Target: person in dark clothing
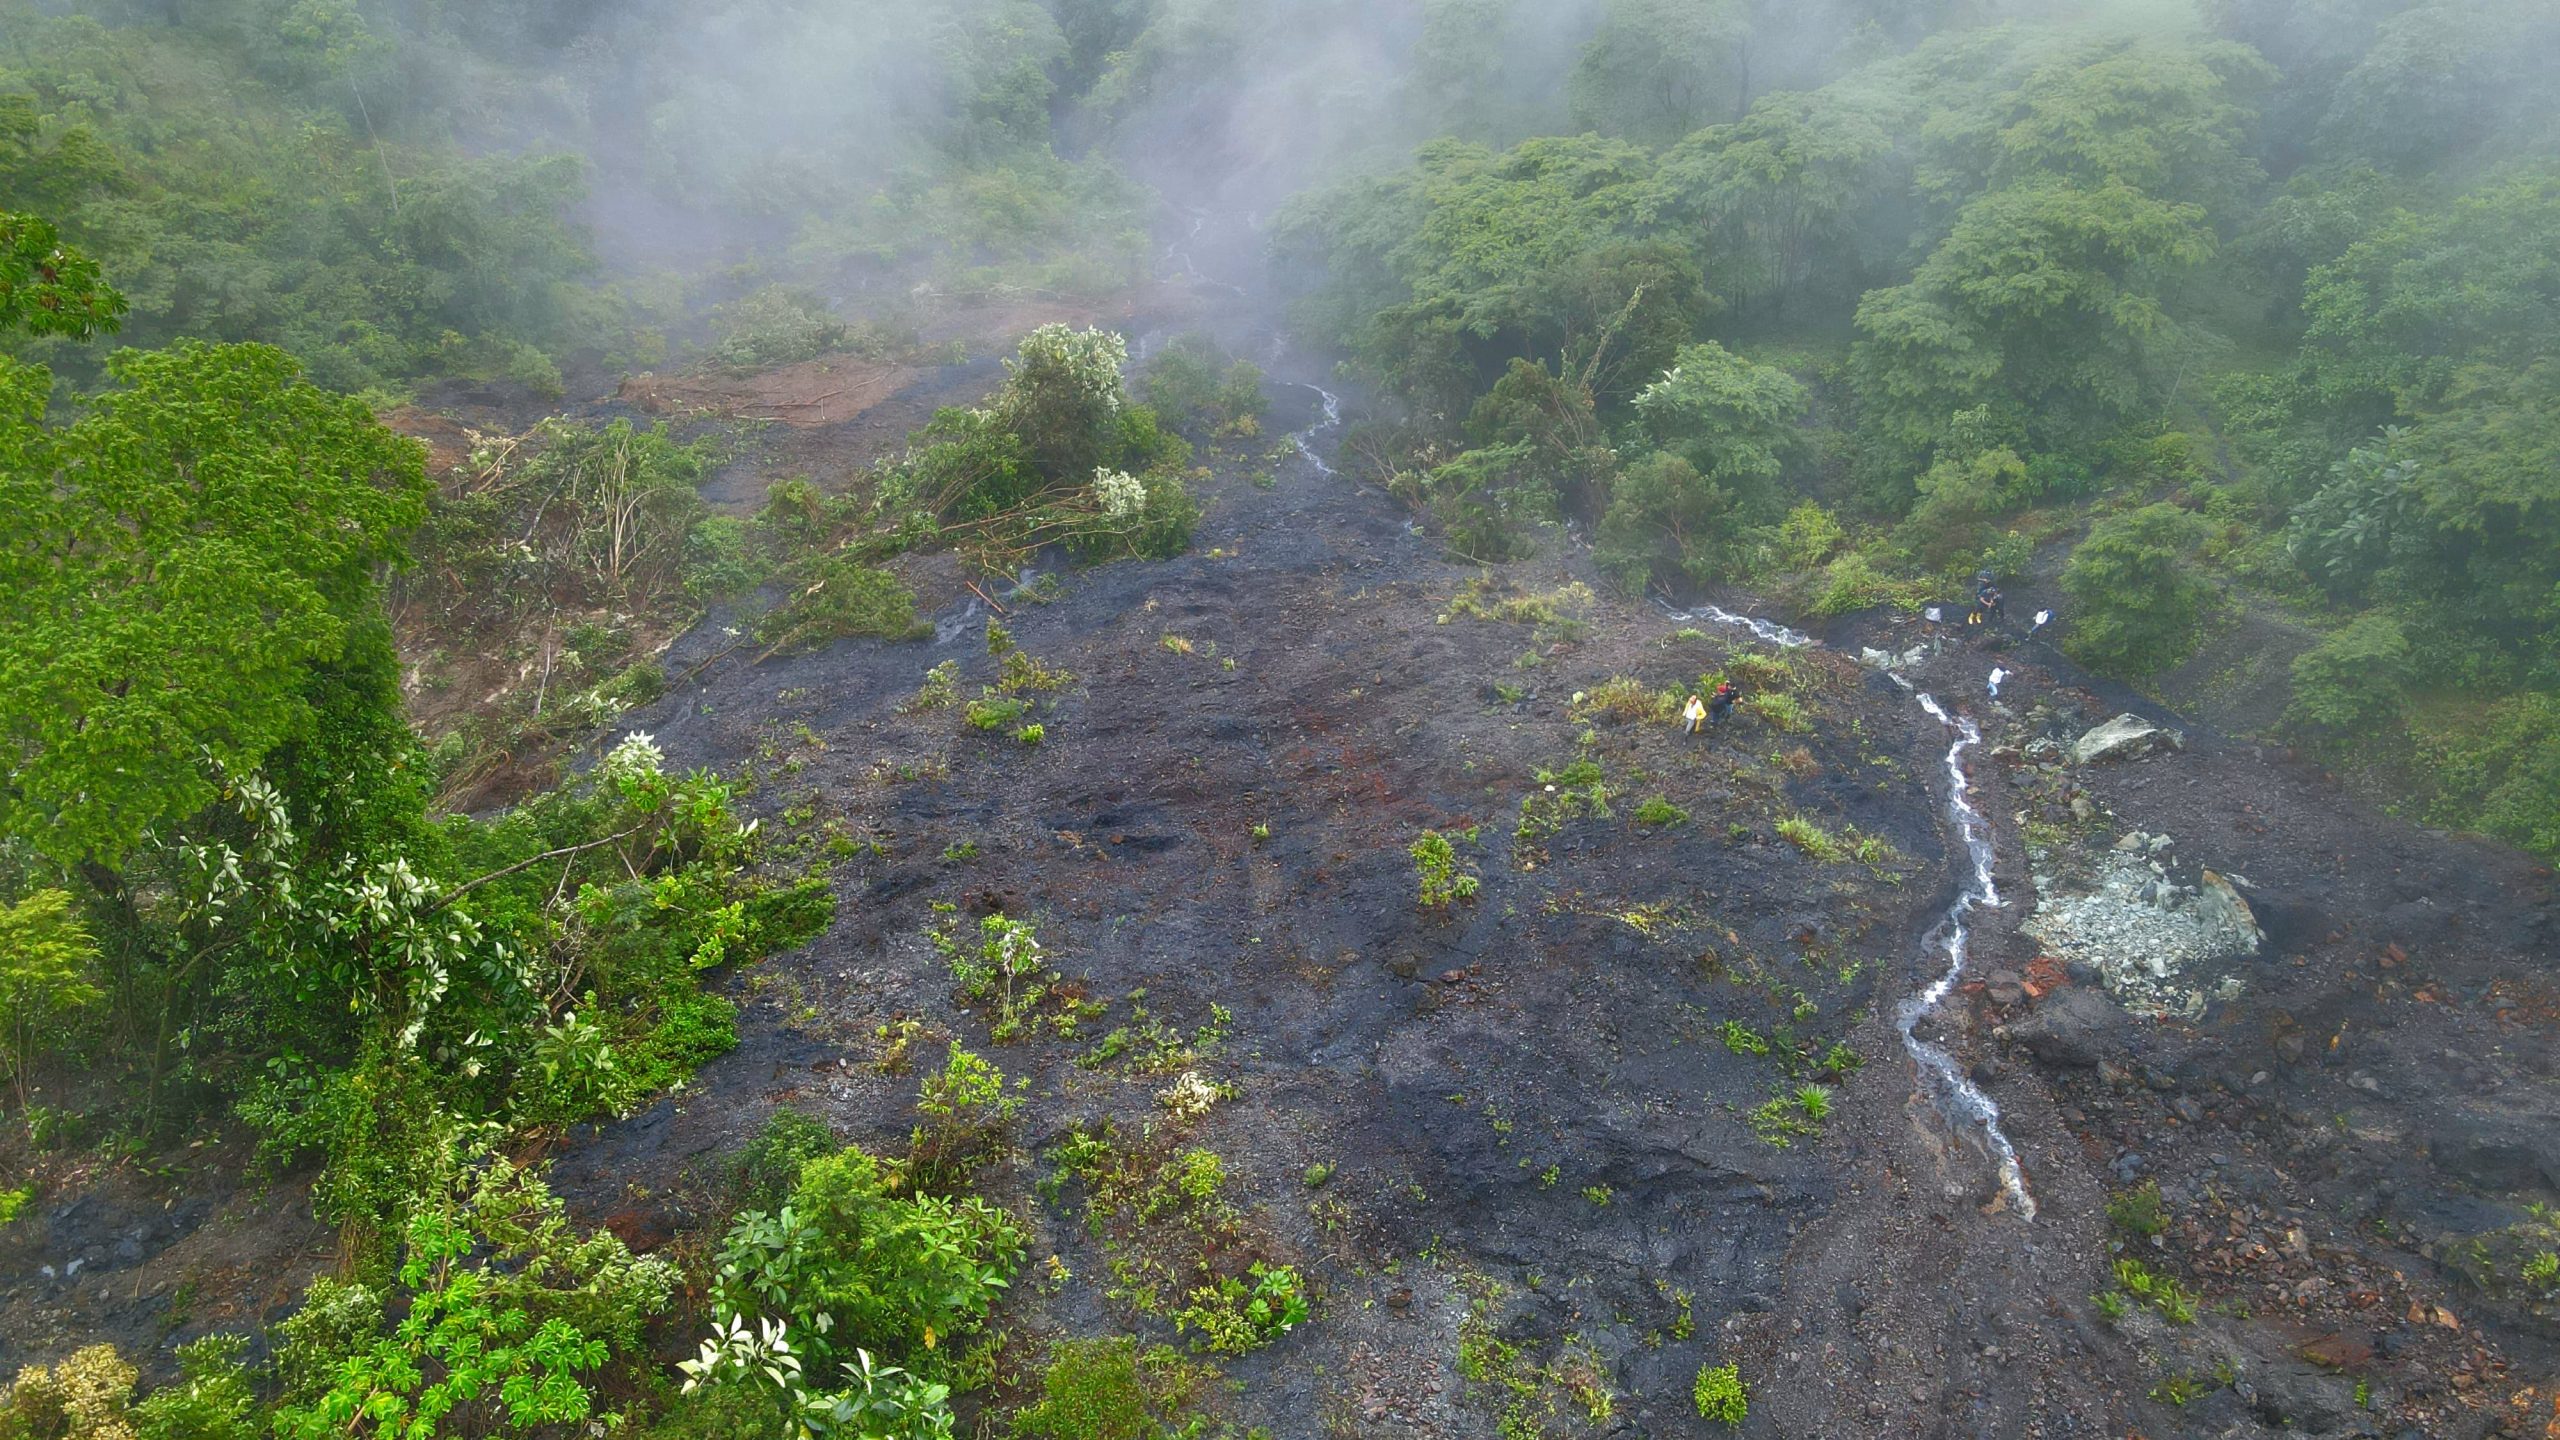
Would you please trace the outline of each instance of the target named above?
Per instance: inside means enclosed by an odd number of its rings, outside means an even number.
[[[1967,626],[1980,626],[1997,619],[2002,612],[2003,597],[1989,572],[1982,572],[1977,577],[1977,589],[1974,605],[1967,618]]]
[[[1711,722],[1720,725],[1727,720],[1740,696],[1735,686],[1728,682],[1718,686],[1709,703],[1708,711]]]

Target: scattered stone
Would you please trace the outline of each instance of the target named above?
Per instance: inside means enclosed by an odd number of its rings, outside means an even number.
[[[1991,972],[1986,981],[1986,994],[1993,1003],[2005,1007],[2014,1006],[2022,1002],[2026,994],[2023,978],[2014,972],[2005,969]]]
[[[2084,733],[2071,747],[2070,756],[2073,763],[2084,765],[2142,758],[2157,753],[2183,748],[2183,736],[2178,732],[2164,728],[2133,714],[2122,714]]]

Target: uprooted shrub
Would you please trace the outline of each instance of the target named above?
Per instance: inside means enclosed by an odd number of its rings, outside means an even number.
[[[1181,475],[1190,447],[1163,427],[1152,409],[1130,402],[1120,375],[1126,349],[1117,335],[1050,325],[1026,338],[1003,386],[984,409],[943,409],[918,435],[909,453],[880,476],[883,505],[890,513],[928,515],[948,541],[974,553],[991,568],[1007,569],[1043,545],[1066,544],[1087,560],[1176,554],[1187,545],[1197,511]]]
[[[932,626],[917,615],[914,593],[888,571],[842,556],[832,556],[811,566],[808,576],[788,598],[758,621],[754,636],[773,653],[808,649],[849,636],[869,636],[893,640],[917,640],[932,634]]]

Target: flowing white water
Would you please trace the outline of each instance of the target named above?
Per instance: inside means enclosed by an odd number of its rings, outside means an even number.
[[[1669,611],[1671,618],[1684,622],[1703,620],[1745,630],[1764,642],[1788,649],[1816,647],[1820,643],[1812,637],[1779,624],[1756,617],[1736,614],[1710,603],[1687,611]]]
[[[1968,962],[1970,933],[1967,919],[1976,908],[2002,908],[1993,871],[1995,854],[1987,834],[1987,822],[1968,797],[1972,785],[1963,767],[1964,755],[1981,742],[1980,730],[1972,719],[1952,716],[1928,693],[1916,693],[1916,703],[1954,735],[1944,761],[1949,783],[1948,810],[1972,870],[1970,881],[1922,943],[1945,959],[1945,969],[1929,987],[1905,1000],[1897,1011],[1897,1029],[1916,1067],[1920,1088],[1938,1114],[1951,1126],[1977,1140],[1994,1161],[2003,1190],[2022,1218],[2032,1221],[2037,1209],[2016,1151],[2001,1128],[1998,1105],[1972,1081],[1949,1052],[1915,1034],[1919,1022],[1946,1000],[1963,978]],[[1683,622],[1702,619],[1745,630],[1762,641],[1790,649],[1816,646],[1814,638],[1772,622],[1707,605],[1670,614]],[[1994,669],[1989,688],[1994,696],[2006,670]],[[1909,683],[1888,670],[1887,674],[1908,691]]]
[[[1945,956],[1946,969],[1926,990],[1905,1000],[1897,1012],[1897,1029],[1917,1066],[1923,1091],[1947,1123],[1972,1132],[1994,1159],[2003,1188],[2023,1219],[2033,1220],[2036,1208],[2015,1150],[2000,1127],[1998,1106],[1970,1080],[1946,1049],[1917,1037],[1916,1025],[1952,993],[1966,971],[1970,933],[1967,918],[1974,909],[2002,907],[1993,873],[1994,853],[1981,816],[1969,799],[1970,781],[1962,765],[1965,753],[1980,743],[1980,730],[1970,718],[1951,717],[1930,694],[1922,693],[1917,703],[1956,735],[1944,760],[1950,786],[1948,807],[1972,867],[1972,879],[1925,942]]]
[[[1295,381],[1302,388],[1311,391],[1320,399],[1320,417],[1307,428],[1293,433],[1288,437],[1291,445],[1325,477],[1334,477],[1337,471],[1317,453],[1313,443],[1317,437],[1339,428],[1341,424],[1340,400],[1337,396],[1319,386]]]

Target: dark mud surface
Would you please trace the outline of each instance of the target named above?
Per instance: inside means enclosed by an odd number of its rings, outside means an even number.
[[[1737,1361],[1753,1395],[1745,1434],[1780,1436],[2540,1435],[2553,1419],[2551,1308],[2514,1274],[2528,1204],[2560,1200],[2550,877],[2510,853],[2384,820],[2306,772],[2190,725],[2184,752],[2085,768],[2030,758],[2125,708],[2039,646],[1942,648],[1907,675],[1983,724],[1970,766],[2008,906],[1981,914],[1969,982],[1927,1028],[2002,1108],[2040,1210],[2029,1222],[2001,1197],[1989,1161],[1918,1101],[1892,1009],[1935,973],[1922,938],[1957,891],[1940,769],[1948,733],[1856,651],[1928,639],[1918,628],[1866,619],[1793,660],[1806,734],[1748,715],[1697,741],[1668,724],[1578,713],[1570,698],[1617,674],[1684,689],[1754,646],[1745,633],[1600,599],[1574,631],[1444,613],[1478,570],[1444,559],[1389,500],[1295,458],[1220,464],[1192,554],[1062,574],[1048,604],[995,591],[1019,646],[1074,679],[1038,702],[1039,746],[907,706],[929,666],[957,660],[964,697],[995,676],[977,595],[918,576],[942,623],[928,644],[857,642],[750,666],[714,617],[668,655],[688,685],[625,728],[652,732],[675,763],[753,768],[768,825],[858,838],[829,935],[734,979],[744,1040],[674,1097],[558,1146],[553,1179],[583,1214],[645,1245],[702,1243],[701,1175],[783,1103],[815,1111],[864,1144],[903,1150],[920,1074],[961,1043],[1027,1083],[1016,1152],[985,1184],[1036,1222],[1030,1267],[1005,1308],[1005,1395],[1059,1334],[1175,1335],[1161,1315],[1111,1295],[1113,1251],[1085,1226],[1075,1193],[1041,1195],[1047,1153],[1079,1123],[1218,1152],[1252,1252],[1308,1274],[1314,1318],[1270,1348],[1227,1362],[1232,1417],[1282,1436],[1715,1435],[1688,1398],[1700,1364]],[[261,1200],[227,1182],[190,1208],[139,1182],[76,1189],[1,1236],[0,1365],[104,1334],[138,1349],[281,1314],[286,1271],[327,1259],[288,1186]],[[2138,1020],[2016,930],[2033,908],[2030,821],[2041,843],[2100,852],[2128,829],[2175,835],[2178,860],[2242,879],[2267,941],[2196,1020]],[[1036,924],[1061,988],[1102,1015],[999,1045],[927,935],[998,913]],[[2203,1300],[2193,1323],[2098,1311],[2119,1252],[2186,1281]],[[1439,912],[1415,903],[1414,838],[1468,830],[1478,893]],[[1523,837],[1521,808],[1576,759],[1599,765],[1609,798]],[[1833,1088],[1829,1118],[1775,1146],[1755,1113],[1816,1081]],[[1162,1069],[1096,1055],[1140,1011],[1186,1041]],[[1818,862],[1776,832],[1789,815],[1880,842],[1867,861]],[[1564,545],[1500,577],[1509,594],[1546,595],[1589,575]],[[2169,1222],[2155,1238],[2110,1229],[2108,1199],[2156,1180]],[[1315,424],[1314,396],[1281,368],[1271,435]],[[1827,1072],[1783,1059],[1793,1040],[1810,1059],[1844,1043],[1864,1063]],[[1223,1093],[1203,1111],[1167,1102],[1187,1070]],[[1641,825],[1637,804],[1660,796],[1688,822]]]

